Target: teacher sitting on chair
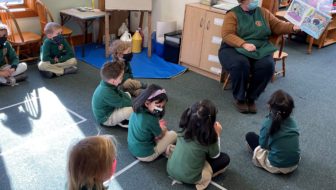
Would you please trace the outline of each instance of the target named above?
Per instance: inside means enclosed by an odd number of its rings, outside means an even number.
[[[258,7],[259,0],[238,0],[240,5],[232,9],[225,15],[224,24],[222,28],[222,43],[218,53],[221,65],[230,73],[232,85],[233,96],[235,99],[234,104],[238,111],[242,113],[256,113],[257,111],[255,101],[264,90],[272,77],[274,70],[273,52],[277,50],[268,40],[272,34],[278,35],[290,33],[299,30],[299,27],[287,22],[282,21],[278,19],[266,9]]]

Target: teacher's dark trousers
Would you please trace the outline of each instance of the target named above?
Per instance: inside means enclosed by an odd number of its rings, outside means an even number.
[[[218,54],[221,65],[230,73],[232,86],[232,90],[233,96],[236,100],[241,101],[252,101],[256,100],[266,87],[268,83],[271,79],[273,75],[274,71],[274,63],[273,56],[271,55],[266,56],[258,60],[250,58],[242,54],[241,54],[232,47],[224,43],[222,43],[221,47]]]

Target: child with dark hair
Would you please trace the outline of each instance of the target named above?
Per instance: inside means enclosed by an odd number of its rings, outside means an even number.
[[[25,63],[19,63],[19,59],[14,49],[11,44],[7,41],[8,31],[7,26],[3,24],[0,24],[0,84],[13,86],[18,82],[26,79],[28,75],[24,74],[27,69],[27,64]]]
[[[72,147],[70,148],[68,162],[67,170],[68,176],[68,190],[104,190],[108,189],[103,185],[104,182],[109,180],[115,172],[116,166],[116,159],[117,153],[115,140],[113,136],[107,135],[101,136],[95,136],[87,137],[81,140]]]
[[[146,88],[148,86],[147,85],[137,80],[133,79],[133,75],[130,63],[133,57],[133,55],[131,51],[131,42],[128,42],[119,40],[115,40],[112,44],[110,49],[113,59],[116,60],[123,61],[125,65],[124,70],[124,75],[121,87],[123,91],[128,92],[133,96],[137,96],[141,93],[142,89]]]
[[[128,138],[128,148],[132,155],[141,161],[148,162],[155,160],[158,156],[165,152],[169,155],[169,151],[172,144],[176,142],[176,132],[167,130],[166,123],[162,118],[165,112],[165,104],[167,103],[168,99],[165,89],[164,89],[157,85],[153,84],[146,89],[137,97],[134,99],[133,106],[134,112],[131,116],[129,121]]]
[[[281,173],[286,174],[293,171],[297,168],[300,159],[299,136],[298,128],[294,119],[290,116],[294,107],[294,102],[292,97],[287,93],[282,90],[278,90],[273,93],[268,103],[270,111],[263,123],[262,127],[260,131],[260,136],[253,132],[246,133],[246,140],[250,148],[253,152],[253,156],[252,160],[255,165],[264,169],[271,173]]]
[[[94,116],[97,122],[102,125],[107,126],[113,126],[118,125],[127,128],[128,126],[128,120],[130,116],[133,111],[132,107],[132,103],[130,94],[124,92],[118,89],[118,86],[121,82],[123,77],[124,69],[124,62],[114,61],[116,62],[108,62],[104,64],[100,72],[102,80],[96,89],[93,95],[92,100],[92,107]]]
[[[44,29],[44,33],[47,38],[45,39],[41,48],[41,61],[38,65],[38,68],[43,76],[47,78],[51,78],[54,76],[60,76],[66,74],[72,74],[77,72],[77,61],[75,57],[74,52],[72,48],[62,34],[62,26],[59,24],[54,22],[50,22],[46,24]]]
[[[178,134],[177,143],[172,154],[168,160],[167,169],[169,176],[176,180],[191,184],[195,184],[197,189],[205,189],[210,183],[212,178],[225,171],[230,161],[229,157],[227,154],[220,152],[220,138],[222,127],[220,123],[216,121],[217,110],[214,104],[208,100],[203,100],[196,103],[189,108],[186,109],[182,114],[179,126],[180,126],[181,130]]]

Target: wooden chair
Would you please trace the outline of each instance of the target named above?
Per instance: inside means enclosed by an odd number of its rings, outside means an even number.
[[[20,57],[25,57],[25,59],[20,59],[20,61],[28,61],[35,60],[39,58],[39,55],[34,56],[32,55],[34,51],[35,50],[39,50],[39,48],[41,44],[41,36],[37,34],[30,32],[22,32],[14,16],[10,11],[5,5],[0,5],[0,12],[1,22],[6,25],[7,25],[9,31],[8,32],[8,40],[16,50],[16,54]],[[35,47],[33,46],[31,45],[35,45]]]
[[[275,82],[274,81],[278,75],[283,75],[281,76],[285,77],[286,69],[286,62],[285,62],[288,55],[287,53],[283,51],[284,44],[285,40],[283,35],[278,35],[280,36],[271,36],[270,40],[269,41],[273,43],[275,46],[279,46],[279,50],[278,50],[273,53],[273,57],[275,64],[275,69],[276,69],[276,64],[278,61],[282,61],[282,68],[281,70],[275,70],[273,75],[271,81],[271,82]],[[228,85],[230,80],[230,73],[228,72],[222,67],[222,72],[220,82],[223,82],[223,89],[226,90],[228,89]]]
[[[262,7],[268,9],[271,13],[275,14],[278,10],[279,6],[279,1],[277,0],[263,0],[261,6]]]
[[[275,70],[273,76],[271,80],[271,82],[275,82],[274,81],[278,75],[283,75],[281,76],[285,77],[286,69],[286,62],[285,62],[288,55],[287,53],[283,51],[285,41],[284,36],[285,35],[281,35],[279,36],[274,38],[273,42],[271,38],[270,42],[271,41],[277,46],[279,46],[279,50],[278,50],[273,53],[273,57],[275,64]],[[282,69],[280,70],[276,70],[276,63],[279,61],[281,61],[282,65]]]
[[[41,38],[45,37],[44,36],[44,29],[45,25],[49,22],[54,22],[54,19],[51,13],[43,2],[39,0],[36,0],[36,9],[40,20],[41,30]],[[69,39],[70,45],[73,45],[72,38],[71,39],[72,31],[72,30],[64,26],[62,26],[62,35]]]

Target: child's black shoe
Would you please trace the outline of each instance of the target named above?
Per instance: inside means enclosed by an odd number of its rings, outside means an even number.
[[[55,76],[52,72],[48,71],[40,71],[40,73],[43,77],[48,78],[49,78],[49,79],[54,77]]]
[[[23,73],[15,76],[14,77],[16,81],[16,82],[20,82],[25,80],[29,77],[25,74],[27,73]]]
[[[77,73],[78,69],[76,66],[71,66],[73,67],[65,68],[64,70],[64,74],[72,74]]]

